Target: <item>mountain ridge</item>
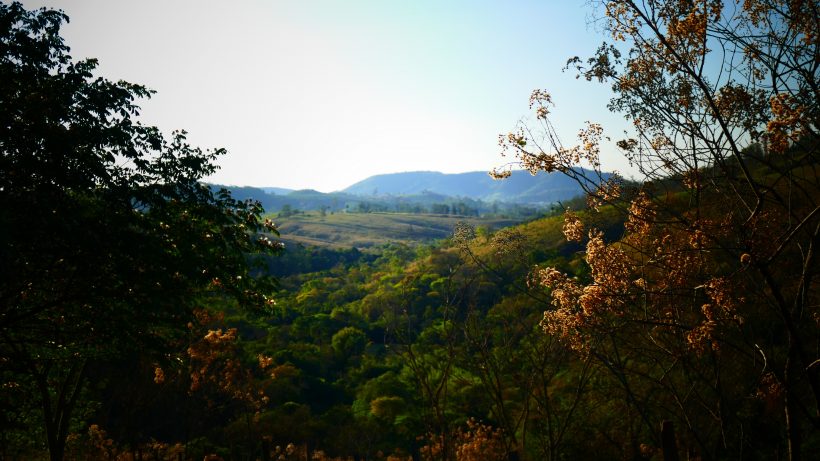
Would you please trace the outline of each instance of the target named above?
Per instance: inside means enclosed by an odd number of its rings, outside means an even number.
[[[353,184],[339,191],[324,193],[309,188],[297,190],[274,187],[227,186],[236,199],[256,199],[269,211],[281,210],[285,206],[298,210],[359,211],[391,211],[418,212],[425,210],[441,212],[443,205],[448,205],[452,214],[456,208],[463,212],[469,209],[479,213],[499,209],[499,205],[503,206],[544,208],[561,201],[569,200],[582,194],[580,185],[568,177],[558,172],[533,175],[524,170],[513,170],[509,178],[497,180],[484,171],[476,171],[461,173],[445,173],[434,171],[414,171],[374,175]],[[611,174],[603,174],[605,180]],[[211,185],[215,188],[224,186]]]
[[[513,170],[509,178],[497,181],[486,172],[478,171],[459,173],[445,173],[433,171],[415,171],[374,175],[345,188],[341,192],[360,196],[409,195],[431,192],[454,197],[464,197],[487,202],[502,202],[532,205],[545,205],[572,198],[582,193],[581,187],[573,180],[558,172],[533,175],[524,170]],[[604,179],[608,178],[610,174],[605,174]]]

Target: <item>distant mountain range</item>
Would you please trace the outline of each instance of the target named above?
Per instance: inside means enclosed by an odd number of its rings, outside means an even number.
[[[383,196],[387,195],[400,196],[430,192],[447,196],[464,197],[487,202],[499,202],[535,205],[544,205],[571,198],[581,194],[581,189],[576,182],[561,173],[540,173],[534,176],[523,170],[515,170],[509,178],[502,180],[495,180],[486,172],[481,171],[452,174],[424,171],[387,174],[373,176],[348,187],[342,192],[364,196]]]
[[[275,187],[227,187],[235,198],[259,200],[267,211],[277,211],[286,206],[292,209],[307,210],[389,211],[423,212],[432,210],[435,204],[440,212],[443,204],[449,206],[451,210],[477,210],[483,212],[490,209],[497,211],[500,207],[521,206],[541,208],[579,196],[583,192],[577,183],[560,173],[540,173],[534,176],[525,171],[515,170],[508,179],[495,180],[482,171],[452,174],[428,171],[385,174],[373,176],[352,185],[338,192],[324,193],[309,189],[303,190],[293,190]]]

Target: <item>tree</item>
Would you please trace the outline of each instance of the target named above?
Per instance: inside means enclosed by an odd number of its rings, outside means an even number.
[[[351,360],[355,360],[355,358],[363,353],[367,344],[367,338],[364,332],[357,328],[348,326],[341,329],[332,335],[331,346],[338,356],[342,361]]]
[[[563,147],[549,119],[551,96],[545,91],[534,91],[531,100],[540,129],[528,126],[502,137],[500,144],[530,171],[562,171],[586,188],[592,207],[611,206],[623,211],[626,221],[624,235],[615,243],[596,230],[586,231],[583,217],[568,213],[564,220],[567,239],[585,242],[590,277],[579,281],[549,267],[534,271],[535,282],[551,289],[553,307],[544,313],[543,327],[581,353],[590,355],[613,376],[641,426],[629,436],[634,456],[645,439],[658,448],[660,420],[675,419],[684,445],[711,458],[749,451],[772,457],[783,447],[792,461],[812,451],[820,425],[820,367],[816,347],[820,322],[818,307],[817,252],[820,241],[820,178],[817,173],[820,138],[818,7],[814,1],[756,0],[726,4],[720,1],[656,0],[593,2],[605,12],[598,24],[611,34],[614,43],[604,43],[590,60],[569,59],[581,78],[610,82],[615,93],[609,109],[622,113],[634,124],[634,133],[616,144],[642,176],[642,183],[635,188],[617,180],[603,181],[600,156],[603,127],[593,123],[581,132],[578,147]],[[760,422],[773,412],[781,413],[780,423],[768,427]],[[593,175],[576,168],[582,163],[592,167]]]
[[[280,245],[262,233],[276,234],[272,223],[261,220],[259,203],[234,201],[225,190],[214,193],[199,181],[216,170],[214,162],[225,150],[202,151],[187,144],[184,131],[165,138],[155,127],[145,126],[135,120],[140,110],[134,101],[152,94],[146,87],[94,76],[96,60],[73,61],[59,31],[67,17],[61,12],[45,9],[27,12],[19,2],[0,5],[0,373],[4,387],[18,389],[31,405],[40,409],[46,445],[53,460],[62,460],[67,437],[93,377],[97,386],[104,382],[106,365],[132,352],[159,360],[167,358],[184,339],[187,322],[194,320],[194,309],[210,300],[232,299],[246,307],[264,308],[273,285],[269,278],[252,275],[249,255],[273,252]],[[14,413],[21,404],[11,404],[2,421],[4,434],[32,431]]]
[[[297,213],[298,211],[297,209],[296,211],[288,204],[284,204],[286,205],[283,205],[279,213],[278,214],[279,217],[289,217]]]

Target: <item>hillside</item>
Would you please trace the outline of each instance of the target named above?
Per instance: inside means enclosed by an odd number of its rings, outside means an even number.
[[[420,243],[428,243],[450,237],[457,223],[464,222],[474,226],[480,226],[490,230],[495,230],[515,224],[521,220],[484,218],[461,216],[420,214],[380,213],[345,213],[323,214],[316,212],[309,212],[281,218],[274,217],[280,231],[282,240],[287,244],[299,244],[330,248],[352,248],[364,249],[376,247],[391,243],[399,243],[411,246]]]
[[[565,419],[569,429],[561,450],[570,458],[582,460],[588,440],[597,441],[596,449],[608,447],[598,439],[602,430],[594,426],[602,417],[596,396],[609,388],[585,378],[584,361],[568,357],[537,325],[549,303],[541,290],[526,283],[532,263],[552,264],[581,277],[585,271],[578,245],[564,240],[561,216],[553,216],[490,232],[476,228],[474,233],[431,246],[390,245],[372,253],[312,248],[271,260],[271,267],[282,266],[282,289],[273,315],[257,319],[235,315],[227,319],[245,337],[255,337],[242,345],[252,358],[258,353],[268,353],[277,377],[261,377],[259,385],[270,388],[271,408],[264,411],[259,423],[277,444],[312,442],[330,453],[413,452],[436,443],[418,435],[431,425],[439,432],[442,426],[478,417],[507,433],[516,433],[515,420],[527,419],[527,427],[517,431],[529,441],[518,450],[533,460],[553,443],[542,437],[526,437],[548,430],[548,416]],[[596,219],[606,232],[620,236],[622,216],[607,208]],[[397,220],[397,215],[327,215],[341,225],[349,219],[356,219],[355,225],[366,227],[368,220]],[[448,416],[441,422],[428,419],[431,408]],[[439,387],[448,391],[439,399],[430,390]],[[504,436],[499,432],[487,435],[497,444]],[[542,398],[537,391],[549,387],[550,393]],[[355,443],[361,438],[368,440],[366,446]],[[321,267],[317,273],[303,269]],[[514,242],[527,242],[520,248]],[[435,227],[434,216],[428,226]]]

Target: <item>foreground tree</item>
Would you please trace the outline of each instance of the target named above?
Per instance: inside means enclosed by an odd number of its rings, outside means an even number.
[[[195,309],[212,298],[221,302],[231,299],[246,307],[261,308],[267,303],[273,281],[250,274],[249,255],[274,251],[279,246],[261,233],[276,233],[271,223],[260,220],[261,208],[257,203],[234,201],[225,190],[217,193],[199,182],[216,169],[213,163],[224,150],[205,151],[189,146],[182,131],[167,139],[155,128],[139,124],[136,99],[150,96],[150,91],[141,86],[94,77],[95,60],[73,62],[59,33],[65,14],[51,10],[27,11],[17,3],[0,4],[0,375],[2,387],[2,445],[9,447],[37,431],[19,410],[28,406],[40,410],[43,435],[52,460],[62,460],[67,436],[86,400],[89,380],[96,386],[104,384],[106,365],[128,355],[166,359],[182,341]]]
[[[819,125],[820,12],[815,1],[749,0],[743,2],[655,0],[594,2],[605,15],[598,23],[613,36],[613,44],[604,43],[590,60],[571,59],[568,65],[588,80],[611,82],[615,95],[609,106],[634,122],[634,135],[618,142],[619,148],[644,178],[639,188],[614,180],[604,181],[599,155],[603,129],[594,123],[581,132],[581,144],[564,148],[549,121],[551,99],[548,93],[536,90],[531,99],[541,131],[529,126],[501,138],[501,142],[529,171],[562,171],[586,187],[592,207],[615,206],[627,216],[624,236],[617,242],[607,242],[599,230],[586,230],[582,218],[569,212],[564,220],[567,239],[586,242],[586,261],[592,271],[588,279],[578,281],[550,268],[537,268],[532,281],[552,289],[553,307],[544,314],[543,327],[581,353],[595,358],[621,387],[626,408],[641,423],[624,434],[632,456],[662,445],[657,429],[662,420],[672,420],[685,430],[678,436],[687,448],[712,459],[738,453],[774,456],[783,449],[793,461],[817,448],[820,423],[820,360],[816,347],[820,330],[817,253],[820,242],[820,176],[818,172]],[[779,424],[766,425],[767,416],[780,413]],[[594,174],[575,168],[582,163],[592,167]]]

